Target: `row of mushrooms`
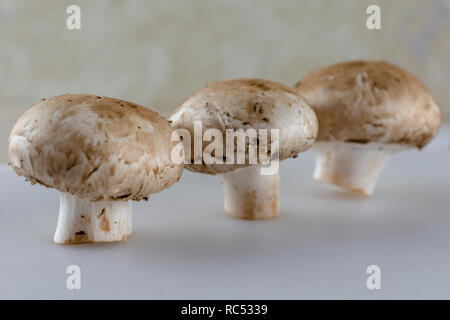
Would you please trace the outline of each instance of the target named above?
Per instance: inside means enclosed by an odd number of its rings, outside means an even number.
[[[214,129],[225,137],[229,130],[278,130],[276,150],[271,150],[268,140],[249,138],[247,145],[266,150],[271,158],[278,162],[287,158],[293,158],[312,147],[316,157],[315,179],[336,185],[367,196],[372,195],[378,176],[392,153],[409,148],[423,148],[436,134],[440,125],[440,110],[435,100],[425,86],[408,72],[388,63],[379,61],[352,61],[326,67],[309,74],[292,87],[263,79],[237,79],[209,84],[183,102],[172,114],[169,120],[146,108],[127,101],[86,94],[66,94],[42,100],[23,114],[13,127],[9,140],[9,164],[17,174],[25,177],[28,181],[57,189],[60,196],[60,208],[54,242],[61,244],[119,241],[129,237],[132,231],[132,201],[148,200],[151,195],[169,187],[180,179],[184,165],[191,171],[220,176],[224,186],[226,212],[235,217],[245,219],[266,219],[278,216],[279,171],[262,175],[263,163],[226,161],[240,150],[248,158],[251,148],[238,149],[235,145],[231,153],[226,155],[210,153],[213,158],[225,160],[211,162],[190,158],[195,148],[206,149],[208,143],[195,141],[195,123],[200,123],[203,130]],[[189,139],[183,139],[182,131],[190,133]],[[183,161],[189,154],[189,162]]]

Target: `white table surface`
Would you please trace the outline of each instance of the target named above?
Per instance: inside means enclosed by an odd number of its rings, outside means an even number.
[[[443,128],[436,139],[422,153],[412,150],[395,155],[382,173],[373,198],[364,198],[312,180],[313,156],[311,151],[281,164],[281,200],[279,218],[267,221],[244,221],[231,218],[224,213],[222,188],[217,177],[184,172],[181,181],[171,188],[156,195],[147,203],[134,203],[134,233],[127,242],[107,244],[64,246],[54,244],[52,239],[55,228],[59,203],[56,191],[30,185],[5,165],[0,167],[0,298],[60,298],[64,299],[95,298],[179,299],[194,298],[278,299],[319,298],[450,298],[450,128]],[[368,290],[366,286],[366,267],[372,263],[381,267],[381,290]],[[81,267],[81,290],[67,290],[66,285],[66,267],[73,264]]]

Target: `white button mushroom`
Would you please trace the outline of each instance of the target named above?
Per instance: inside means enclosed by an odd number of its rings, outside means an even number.
[[[308,75],[295,85],[297,92],[306,98],[316,113],[319,121],[319,134],[313,149],[316,155],[315,179],[340,186],[365,195],[371,195],[379,174],[392,153],[403,149],[416,147],[422,149],[436,134],[440,125],[440,112],[439,107],[426,87],[409,73],[393,65],[380,61],[353,61],[334,65],[323,68]]]
[[[54,239],[56,243],[69,244],[88,242],[98,242],[119,241],[128,237],[132,230],[131,211],[131,200],[147,199],[152,194],[167,188],[179,179],[184,164],[174,164],[171,159],[171,150],[174,145],[171,141],[172,128],[167,120],[161,117],[157,113],[135,104],[121,100],[98,96],[79,94],[66,94],[48,99],[44,99],[23,114],[12,129],[9,140],[9,163],[18,175],[24,176],[31,182],[60,190],[60,211]]]
[[[278,83],[259,79],[237,79],[213,83],[207,86],[187,99],[171,116],[172,124],[175,128],[187,130],[192,138],[185,142],[185,153],[188,158],[200,146],[201,159],[193,158],[190,164],[186,164],[187,169],[196,172],[219,175],[224,185],[225,199],[225,211],[235,217],[245,219],[264,219],[276,217],[278,213],[279,167],[271,174],[261,172],[263,161],[260,157],[251,165],[251,147],[258,149],[257,153],[261,156],[261,150],[267,150],[268,155],[279,160],[292,157],[310,148],[317,135],[317,118],[304,99],[297,95],[293,89]],[[248,143],[243,147],[231,140],[232,149],[220,153],[215,149],[211,152],[214,162],[207,162],[204,157],[209,145],[206,141],[213,140],[201,138],[200,145],[195,140],[195,125],[196,121],[201,121],[201,131],[213,128],[220,133],[213,138],[220,139],[221,147],[229,142],[229,132],[245,132]],[[272,143],[277,137],[272,136],[272,130],[278,130],[279,138],[278,150],[272,150]],[[242,163],[237,163],[240,155],[246,160]],[[257,134],[251,136],[249,129]],[[267,137],[261,139],[267,130]]]

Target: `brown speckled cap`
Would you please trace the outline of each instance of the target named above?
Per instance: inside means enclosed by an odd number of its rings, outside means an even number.
[[[319,121],[319,133],[316,141],[334,141],[363,143],[374,142],[415,146],[421,148],[429,142],[436,134],[439,128],[441,119],[438,105],[426,87],[408,72],[386,62],[380,61],[354,61],[332,65],[318,70],[308,75],[295,85],[297,93],[304,96],[316,113]]]
[[[174,164],[171,160],[171,151],[175,144],[171,142],[172,129],[168,121],[152,111],[136,104],[121,100],[86,94],[67,94],[42,100],[23,114],[13,127],[9,140],[9,163],[17,174],[25,177],[33,183],[37,183],[93,201],[102,200],[139,200],[168,187],[178,180],[182,172],[183,164]]]
[[[194,135],[194,121],[202,121],[203,131],[210,128],[219,129],[223,134],[223,141],[225,141],[227,128],[233,130],[254,128],[259,129],[279,129],[279,160],[291,157],[311,147],[317,135],[317,119],[313,111],[305,100],[295,93],[293,89],[280,83],[259,79],[234,79],[210,84],[191,96],[178,107],[171,116],[172,124],[175,128],[188,129],[193,140]],[[242,164],[202,164],[187,164],[186,166],[189,170],[203,173],[214,174],[229,172],[248,165]]]

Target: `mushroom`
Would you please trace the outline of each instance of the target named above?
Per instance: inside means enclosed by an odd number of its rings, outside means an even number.
[[[191,171],[220,176],[224,186],[225,199],[224,203],[225,211],[232,216],[243,219],[264,219],[276,217],[278,213],[279,174],[278,166],[273,171],[273,164],[278,165],[278,161],[295,156],[311,147],[317,135],[317,118],[304,99],[296,94],[292,88],[275,82],[258,79],[234,79],[210,84],[187,99],[174,112],[171,117],[172,124],[184,138],[182,131],[188,131],[190,139],[183,139],[185,146],[186,168]],[[214,137],[214,141],[220,148],[230,143],[231,148],[220,153],[218,149],[210,150],[204,142],[212,140],[211,136],[206,133],[213,128],[217,133]],[[230,133],[245,133],[246,144],[244,147],[233,139],[229,140]],[[195,125],[199,120],[201,132],[205,129],[205,136],[198,142]],[[200,149],[201,155],[190,160],[191,153]],[[256,150],[260,157],[252,162],[252,150]],[[205,161],[205,155],[211,156],[215,161]],[[238,162],[240,156],[246,160]],[[266,155],[267,159],[261,158],[262,154]]]
[[[167,188],[179,179],[184,165],[174,163],[171,158],[172,145],[171,136],[173,130],[167,120],[161,117],[157,113],[130,102],[105,97],[82,94],[67,94],[42,100],[23,114],[13,127],[9,139],[9,163],[18,175],[23,176],[33,184],[37,183],[59,191],[60,205],[58,221],[54,241],[61,244],[120,241],[130,236],[132,229],[132,201],[147,200],[150,195]]]
[[[409,148],[422,149],[436,134],[440,125],[440,112],[439,107],[427,88],[407,71],[383,61],[352,61],[329,66],[318,70],[308,75],[295,85],[297,93],[305,97],[315,111],[319,121],[319,134],[313,147],[316,157],[315,179],[321,181],[334,184],[367,196],[372,194],[378,177],[391,154]]]

